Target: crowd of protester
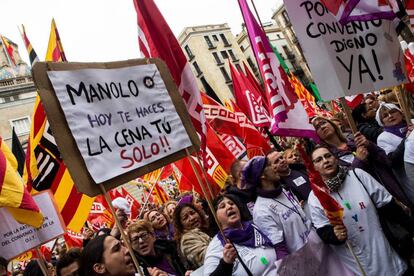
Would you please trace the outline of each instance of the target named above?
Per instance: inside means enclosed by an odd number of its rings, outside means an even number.
[[[323,245],[332,249],[332,254],[350,274],[362,275],[361,266],[367,275],[414,275],[413,265],[414,249],[413,243],[414,229],[413,211],[414,203],[414,138],[412,122],[407,122],[400,107],[393,103],[380,102],[374,94],[369,94],[352,112],[359,131],[353,135],[343,116],[336,114],[334,118],[317,116],[311,119],[320,140],[319,145],[307,140],[297,140],[282,152],[274,150],[247,160],[236,160],[231,167],[226,184],[209,206],[203,197],[195,193],[186,192],[160,206],[147,206],[138,218],[129,219],[122,207],[116,212],[123,228],[101,229],[97,231],[85,229],[83,248],[59,249],[50,270],[50,275],[134,275],[138,272],[132,260],[135,256],[143,275],[276,275],[280,261],[301,250],[308,242],[308,238],[313,232],[320,240]],[[344,209],[341,223],[334,224],[311,187],[315,171],[321,176],[325,190]],[[20,274],[26,275],[42,275],[38,262],[33,259]],[[296,148],[297,144],[301,144],[314,169],[312,175],[301,154]],[[8,262],[0,259],[0,276],[4,274]],[[129,252],[121,235],[123,230],[132,248]]]

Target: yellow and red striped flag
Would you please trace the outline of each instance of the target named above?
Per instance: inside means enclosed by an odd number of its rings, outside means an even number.
[[[4,50],[5,50],[5,54],[7,58],[8,59],[11,66],[16,66],[16,62],[13,55],[13,48],[10,44],[7,38],[6,38],[1,35],[0,35]]]
[[[94,199],[78,192],[70,175],[62,159],[53,136],[43,108],[40,102],[39,95],[36,99],[26,159],[26,163],[25,180],[32,193],[46,189],[50,189],[54,195],[58,208],[67,227],[75,232],[79,232],[86,221]],[[46,57],[46,61],[66,61],[61,41],[54,20],[52,20],[51,30]]]
[[[39,60],[37,55],[28,38],[26,33],[24,25],[22,23],[22,30],[19,29],[20,32],[25,45],[28,53],[29,55],[30,62],[32,66]]]
[[[49,39],[49,43],[46,55],[46,61],[55,61],[55,62],[59,61],[63,61],[63,62],[67,61],[63,48],[55,21],[56,20],[52,19],[50,36]]]
[[[27,224],[36,227],[40,227],[43,221],[43,217],[37,205],[25,187],[23,182],[17,172],[17,161],[12,153],[0,136],[0,207],[8,207],[8,210],[13,217],[20,223]]]

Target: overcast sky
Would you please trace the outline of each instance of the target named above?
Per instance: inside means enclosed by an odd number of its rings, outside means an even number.
[[[51,19],[55,18],[68,61],[107,61],[120,60],[139,57],[137,38],[136,14],[132,0],[0,0],[2,14],[0,18],[0,33],[18,44],[20,53],[23,59],[28,62],[28,56],[17,28],[19,24],[24,24],[29,38],[40,59],[44,60],[49,36]],[[184,27],[198,25],[229,23],[234,35],[241,30],[242,19],[237,0],[154,0],[177,37]],[[283,0],[254,0],[260,16],[263,22],[270,21],[273,13],[281,4]]]

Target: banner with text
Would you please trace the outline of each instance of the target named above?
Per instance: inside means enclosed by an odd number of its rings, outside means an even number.
[[[27,225],[18,223],[10,214],[7,210],[7,208],[0,208],[0,245],[0,255],[8,260],[20,255],[25,252],[51,240],[65,233],[65,227],[62,219],[52,198],[52,194],[49,192],[42,192],[32,196],[44,217],[44,222],[38,229]]]
[[[290,19],[298,38],[321,96],[325,100],[336,99],[340,97],[375,91],[384,88],[398,85],[406,81],[403,57],[397,36],[392,22],[385,20],[376,20],[364,22],[351,22],[342,26],[327,10],[321,2],[314,0],[284,0],[289,15],[286,20]]]
[[[171,99],[155,63],[114,69],[85,69],[69,71],[48,71],[47,73],[66,118],[71,132],[92,178],[96,183],[100,183],[130,171],[141,167],[193,145]]]

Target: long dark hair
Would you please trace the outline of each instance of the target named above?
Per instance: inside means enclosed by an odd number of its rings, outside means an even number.
[[[186,207],[188,207],[192,209],[198,213],[201,219],[201,230],[206,233],[207,233],[208,227],[208,223],[206,219],[205,214],[191,203],[181,203],[183,204],[178,204],[174,211],[173,215],[174,231],[174,238],[179,245],[181,238],[184,233],[184,227],[181,221],[181,214],[182,210]]]
[[[102,263],[103,259],[104,247],[104,242],[105,240],[109,235],[104,234],[96,237],[90,241],[88,243],[84,249],[83,250],[81,256],[81,267],[80,269],[81,275],[87,276],[88,275],[96,275],[95,271],[93,270],[93,266],[97,263]]]

